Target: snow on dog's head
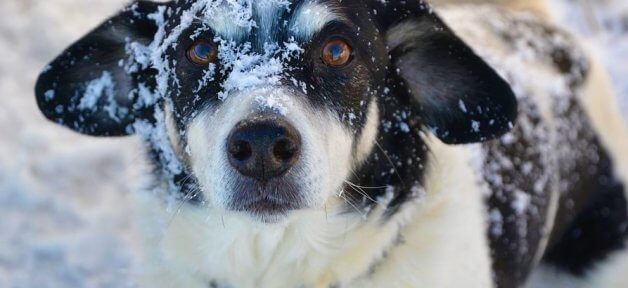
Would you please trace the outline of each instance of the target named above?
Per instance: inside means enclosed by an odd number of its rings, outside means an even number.
[[[136,1],[69,48],[44,71],[38,80],[36,91],[39,107],[49,119],[85,134],[100,136],[120,136],[138,133],[151,144],[156,162],[173,195],[195,204],[215,209],[241,212],[267,220],[279,219],[295,210],[322,209],[329,206],[349,208],[364,214],[375,204],[393,210],[420,189],[426,153],[423,138],[428,130],[449,144],[477,142],[498,136],[509,130],[516,113],[516,103],[508,85],[443,24],[423,1],[243,0],[181,0],[162,3]]]

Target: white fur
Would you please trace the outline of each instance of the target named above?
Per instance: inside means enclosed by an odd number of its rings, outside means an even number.
[[[301,5],[290,21],[289,28],[299,40],[307,40],[322,29],[331,21],[337,20],[341,21],[343,17],[337,13],[334,12],[334,7],[319,3],[315,0],[309,0],[309,1]]]
[[[380,122],[379,115],[379,109],[375,100],[368,105],[368,112],[366,117],[366,121],[359,139],[358,139],[353,168],[357,169],[359,165],[363,163],[371,153],[375,145],[377,136],[379,131],[379,126]]]
[[[175,120],[174,118],[172,106],[169,104],[165,104],[164,106],[165,122],[165,126],[168,138],[175,153],[178,157],[184,157],[183,149],[181,146],[181,141],[180,136],[177,129]]]
[[[410,203],[405,213],[413,213],[408,225],[401,232],[403,244],[395,247],[388,252],[388,256],[375,271],[376,273],[355,283],[352,287],[477,287],[487,288],[492,287],[491,263],[485,233],[486,229],[485,209],[481,192],[475,183],[474,173],[470,167],[470,146],[449,146],[432,137],[427,143],[432,155],[426,176],[425,193],[418,204]]]
[[[622,179],[624,183],[628,183],[628,130],[619,108],[618,101],[613,90],[608,76],[603,69],[598,61],[594,58],[591,64],[589,76],[585,85],[579,93],[580,99],[602,143],[607,150],[614,161],[616,174]]]

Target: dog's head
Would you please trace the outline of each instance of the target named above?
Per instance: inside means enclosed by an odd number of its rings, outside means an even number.
[[[336,0],[266,0],[260,1],[181,0],[162,3],[136,1],[70,47],[41,73],[36,88],[38,105],[47,118],[81,133],[98,136],[121,136],[140,133],[150,142],[163,174],[186,199],[217,209],[240,211],[270,220],[298,209],[318,209],[332,201],[343,200],[348,207],[369,206],[379,196],[388,194],[391,207],[408,198],[420,183],[426,151],[422,137],[431,132],[447,144],[479,142],[499,136],[510,129],[516,116],[516,101],[508,84],[453,33],[423,1]]]

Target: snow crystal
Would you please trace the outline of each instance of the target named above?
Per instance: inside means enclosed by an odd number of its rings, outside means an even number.
[[[105,104],[102,108],[112,120],[117,121],[128,113],[128,109],[119,106],[115,98],[115,84],[111,73],[107,71],[104,71],[100,78],[89,81],[86,85],[85,91],[77,107],[78,109],[85,110],[96,111],[98,102],[105,96]]]
[[[465,104],[463,100],[461,98],[459,101],[459,106],[460,110],[464,112],[465,113],[467,113],[467,109]]]
[[[473,132],[479,132],[480,130],[480,122],[472,120],[471,123],[471,127]]]
[[[100,98],[104,95],[109,99],[113,99],[115,95],[114,84],[111,73],[107,71],[104,71],[101,77],[97,79],[91,81],[87,83],[84,95],[83,95],[79,104],[77,108],[84,110],[96,110],[96,105]]]
[[[511,206],[517,214],[518,215],[522,215],[527,212],[529,205],[530,207],[531,200],[531,196],[526,193],[522,191],[516,191],[515,194],[515,199],[511,202]]]
[[[252,87],[257,87],[267,85],[275,85],[279,84],[284,65],[281,59],[275,56],[279,49],[276,45],[265,43],[264,54],[258,54],[251,51],[251,44],[247,42],[241,45],[237,45],[234,41],[230,41],[217,38],[216,41],[220,43],[220,51],[219,58],[223,68],[223,73],[230,72],[227,78],[221,84],[223,90],[218,93],[219,99],[224,100],[231,92],[242,91]]]
[[[284,93],[280,93],[274,90],[266,92],[264,96],[257,96],[255,99],[261,109],[264,110],[268,109],[268,110],[277,112],[282,115],[286,116],[288,113],[288,108],[283,104],[290,101],[288,96]]]
[[[378,204],[382,205],[386,205],[391,202],[395,195],[395,187],[393,186],[388,185],[385,189],[385,193],[379,196],[375,199]]]
[[[407,123],[403,122],[402,121],[399,125],[400,130],[405,133],[409,133],[410,131],[410,129]]]
[[[139,110],[139,109],[152,106],[156,103],[157,99],[154,94],[152,90],[143,83],[139,83],[137,89],[131,91],[131,98],[136,98],[136,100],[133,109]]]
[[[55,91],[51,89],[51,90],[46,91],[44,94],[45,99],[46,101],[50,101],[54,99],[55,95]]]
[[[198,80],[198,84],[197,88],[193,91],[193,93],[197,93],[199,92],[204,88],[212,81],[214,81],[214,77],[216,70],[216,66],[214,63],[210,63],[208,67],[205,70],[202,77]]]
[[[491,235],[496,236],[501,236],[503,233],[503,222],[504,220],[502,215],[499,209],[494,208],[489,211],[489,215],[490,231]]]
[[[133,125],[133,130],[141,136],[144,140],[153,145],[153,148],[158,150],[159,158],[160,162],[167,173],[165,177],[172,177],[179,174],[183,171],[183,166],[174,151],[169,141],[165,123],[165,116],[163,111],[159,107],[155,107],[155,117],[157,123],[153,124],[145,120],[138,120]],[[174,179],[168,179],[171,181]]]

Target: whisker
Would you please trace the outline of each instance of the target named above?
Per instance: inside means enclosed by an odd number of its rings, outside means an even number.
[[[174,214],[172,215],[171,219],[169,219],[168,223],[168,227],[173,223],[175,219],[180,213],[180,211],[184,204],[190,200],[196,197],[200,191],[200,188],[196,187],[194,187],[191,191],[181,198],[177,200],[177,207]]]
[[[363,196],[374,203],[379,203],[375,200],[364,191],[361,187],[350,182],[346,180],[343,180],[346,184],[353,188],[357,192],[361,195]]]
[[[387,188],[389,186],[363,186],[350,182],[353,186],[358,187],[364,189],[368,189],[372,190],[383,189]]]
[[[362,211],[349,199],[343,195],[343,193],[340,194],[338,196],[341,198],[347,203],[357,212],[364,218],[365,218],[368,216]]]
[[[396,166],[392,160],[387,154],[386,152],[382,147],[376,139],[375,142],[376,146],[380,149],[391,166],[394,172],[397,176],[401,182],[401,184],[405,187],[407,187],[403,179],[399,173],[396,167]]]

